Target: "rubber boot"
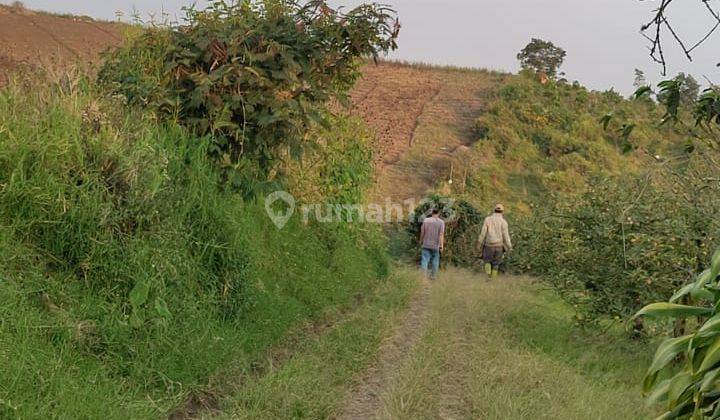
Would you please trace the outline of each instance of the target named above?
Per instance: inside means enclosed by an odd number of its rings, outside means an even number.
[[[491,274],[491,278],[496,278],[498,275],[498,269],[492,269]]]
[[[487,262],[484,266],[484,270],[487,275],[490,276],[491,276],[492,270],[492,265],[488,263]]]

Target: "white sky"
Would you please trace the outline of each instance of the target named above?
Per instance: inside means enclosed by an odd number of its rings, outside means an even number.
[[[648,43],[639,33],[640,26],[650,19],[652,10],[659,3],[655,0],[383,0],[398,9],[403,26],[399,49],[391,57],[406,60],[514,71],[518,69],[516,54],[533,36],[550,40],[567,50],[568,55],[563,69],[570,80],[578,80],[593,89],[615,89],[628,94],[632,89],[633,71],[636,67],[644,70],[651,81],[661,80],[660,67],[649,59],[647,47]],[[194,2],[186,0],[23,0],[28,8],[90,16],[111,20],[115,20],[118,10],[127,18],[134,9],[145,14],[166,11],[173,18],[182,16],[181,8]],[[670,75],[682,71],[693,74],[704,84],[705,77],[720,83],[720,70],[716,65],[720,60],[717,46],[720,41],[719,30],[695,55],[695,61],[691,64],[669,38],[666,44]],[[673,24],[687,37],[689,45],[703,36],[702,30],[710,29],[713,23],[700,0],[675,0],[670,11]],[[330,0],[331,4],[353,6],[362,0]],[[710,0],[710,4],[720,10],[720,0]],[[197,0],[199,6],[206,4],[207,0]],[[8,5],[11,0],[0,0]]]

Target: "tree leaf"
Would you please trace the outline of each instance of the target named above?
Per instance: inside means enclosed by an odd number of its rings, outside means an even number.
[[[689,295],[692,290],[696,287],[696,283],[691,283],[684,286],[680,289],[671,297],[669,301],[670,303],[674,303],[676,302],[683,297]]]
[[[656,303],[648,305],[639,311],[634,318],[641,316],[658,317],[684,318],[692,316],[701,316],[713,313],[712,309],[708,308],[675,304],[673,303]]]
[[[720,361],[720,338],[717,338],[708,350],[703,361],[700,366],[698,373],[702,373],[711,369]]]
[[[668,390],[668,400],[672,406],[671,408],[677,407],[676,403],[687,389],[692,385],[693,381],[693,376],[691,372],[681,372],[674,376],[671,380]]]
[[[612,113],[608,113],[599,120],[599,121],[602,125],[604,130],[608,130],[609,125],[614,117]]]
[[[657,374],[671,362],[681,353],[688,349],[688,345],[693,337],[693,335],[686,335],[681,337],[668,339],[661,343],[656,352],[652,363],[646,374],[644,382],[644,392],[649,392],[652,388],[657,378]]]
[[[709,281],[714,281],[720,274],[720,248],[718,248],[713,255],[711,262],[710,277],[711,277]]]
[[[706,373],[701,384],[700,389],[700,393],[705,393],[711,390],[717,386],[718,380],[720,377],[720,367],[710,371]]]
[[[667,396],[671,382],[669,378],[660,383],[654,388],[653,392],[648,395],[646,401],[648,405],[655,405],[664,402],[667,398]]]
[[[717,314],[711,318],[704,323],[700,329],[696,332],[696,338],[706,338],[714,335],[720,333],[720,314]]]
[[[652,88],[649,86],[643,86],[639,88],[633,93],[633,98],[636,100],[649,96],[650,93],[652,93]]]

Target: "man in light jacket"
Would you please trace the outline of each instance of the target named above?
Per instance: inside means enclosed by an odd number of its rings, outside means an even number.
[[[497,204],[494,210],[494,214],[485,219],[480,236],[478,240],[478,246],[482,251],[485,272],[491,277],[496,277],[505,253],[512,251],[512,245],[509,233],[508,223],[503,216],[504,208],[503,204]]]

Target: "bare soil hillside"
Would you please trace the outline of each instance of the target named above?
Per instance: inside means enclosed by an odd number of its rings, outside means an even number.
[[[485,100],[490,92],[505,79],[505,75],[478,70],[430,67],[385,62],[375,65],[367,65],[363,71],[363,77],[357,85],[352,95],[353,111],[374,128],[378,136],[376,152],[377,177],[374,199],[383,202],[388,198],[396,203],[411,199],[418,200],[431,191],[443,191],[448,182],[463,179],[462,174],[454,173],[454,162],[463,158],[464,151],[476,141],[475,122],[484,110]]]
[[[0,6],[0,80],[7,77],[7,72],[20,65],[33,66],[52,64],[69,64],[95,62],[102,51],[121,42],[123,25],[114,23],[95,21],[86,17],[67,17],[32,11],[18,7]]]
[[[362,118],[375,130],[377,137],[375,156],[378,171],[373,199],[380,200],[390,199],[397,203],[407,199],[418,199],[453,178],[453,162],[461,156],[463,149],[475,140],[473,129],[475,120],[483,110],[484,98],[491,89],[503,80],[503,76],[482,71],[431,67],[382,62],[365,66],[363,75],[351,95],[352,113]],[[123,24],[95,21],[86,17],[59,16],[17,7],[0,6],[0,87],[12,70],[20,66],[64,65],[97,62],[102,51],[122,42]]]

